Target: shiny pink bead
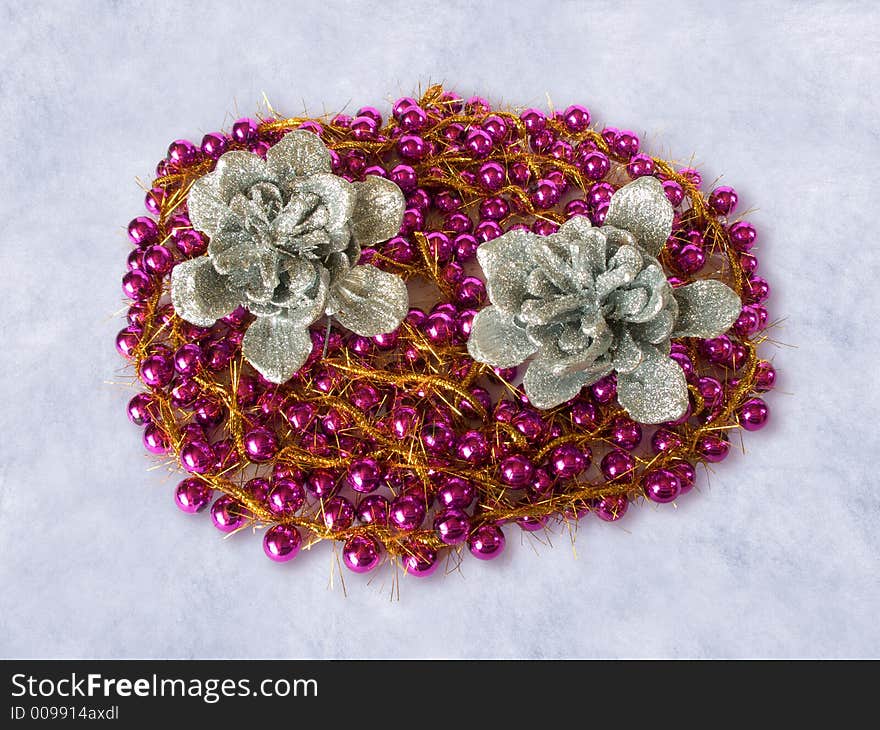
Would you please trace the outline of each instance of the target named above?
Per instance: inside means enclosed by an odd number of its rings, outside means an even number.
[[[362,116],[358,116],[352,120],[350,126],[351,136],[357,140],[369,140],[374,138],[378,130],[379,126],[372,117]]]
[[[543,433],[545,428],[545,424],[539,413],[532,410],[524,410],[514,416],[511,420],[511,425],[530,441],[536,441]]]
[[[681,204],[685,196],[683,188],[678,182],[667,180],[662,183],[663,188],[667,198],[673,206],[677,206]]]
[[[354,508],[351,502],[345,498],[340,496],[336,496],[329,499],[323,503],[321,512],[323,521],[326,528],[331,530],[338,531],[344,530],[351,526],[354,520]]]
[[[180,252],[186,256],[195,256],[203,254],[207,249],[207,240],[200,232],[193,230],[181,230],[174,235],[173,239],[176,246]]]
[[[568,202],[565,207],[564,212],[567,219],[578,215],[588,217],[589,215],[589,205],[584,199],[575,199]]]
[[[223,495],[214,502],[211,508],[211,516],[214,526],[219,530],[225,533],[229,533],[236,530],[244,524],[247,511],[241,504],[228,495]]]
[[[525,532],[535,532],[544,530],[551,517],[547,516],[537,517],[529,516],[516,518],[517,525]]]
[[[480,216],[485,219],[494,220],[503,220],[510,212],[510,207],[505,199],[498,197],[489,197],[482,200],[479,209]]]
[[[210,445],[204,441],[193,441],[182,446],[180,453],[180,460],[181,464],[186,471],[196,474],[204,474],[211,471],[216,461],[216,457]]]
[[[529,142],[531,147],[536,153],[547,154],[556,140],[556,134],[550,129],[545,129],[530,136]]]
[[[494,141],[492,137],[488,132],[481,129],[471,129],[468,133],[464,143],[464,147],[475,159],[483,159],[489,155],[493,147]]]
[[[628,501],[626,495],[615,495],[605,497],[599,500],[594,509],[597,516],[602,520],[608,522],[616,521],[622,518],[625,514],[628,508]]]
[[[401,237],[396,237],[389,240],[384,246],[383,254],[394,261],[403,264],[412,263],[416,257],[416,252],[414,246],[408,239]]]
[[[724,391],[723,386],[719,380],[713,377],[705,376],[698,379],[697,384],[697,388],[701,396],[709,408],[713,408],[721,405],[723,401]]]
[[[434,518],[433,527],[440,539],[444,544],[451,545],[460,543],[467,539],[470,528],[470,520],[467,514],[463,510],[454,508],[449,508],[440,513]]]
[[[201,151],[208,157],[215,160],[219,158],[228,148],[228,141],[226,137],[219,133],[209,133],[204,135],[201,144]]]
[[[757,312],[753,306],[749,305],[744,305],[738,318],[734,323],[733,328],[737,335],[741,337],[749,337],[755,334],[760,328],[760,319]]]
[[[770,293],[770,288],[768,282],[760,276],[753,276],[747,280],[743,288],[743,294],[747,302],[753,304],[758,304],[768,300]]]
[[[686,274],[693,274],[700,270],[706,263],[706,256],[704,251],[700,246],[692,244],[688,244],[684,246],[675,254],[674,259],[675,266],[682,272]]]
[[[251,460],[257,462],[263,462],[268,461],[274,457],[278,450],[278,442],[277,437],[274,432],[267,428],[260,427],[249,431],[245,436],[243,441],[245,450]]]
[[[609,183],[601,182],[593,185],[587,193],[587,200],[590,205],[595,208],[599,208],[601,205],[610,203],[611,198],[615,191],[614,187]]]
[[[732,350],[732,344],[729,338],[724,335],[715,338],[707,339],[702,342],[700,346],[705,357],[713,364],[722,364],[729,360]]]
[[[140,378],[146,385],[156,388],[163,388],[169,384],[174,375],[174,370],[169,358],[163,355],[153,355],[144,359],[141,363],[139,369]]]
[[[322,469],[316,469],[309,474],[306,480],[306,488],[310,493],[319,498],[326,498],[335,493],[338,489],[337,481],[335,475],[328,470]]]
[[[402,97],[396,101],[392,107],[392,116],[398,121],[405,110],[413,106],[418,106],[418,103],[416,99],[409,97]]]
[[[284,415],[296,431],[304,431],[314,420],[316,413],[314,405],[310,403],[294,402],[284,407]]]
[[[649,500],[658,503],[666,503],[674,501],[679,495],[681,491],[681,483],[676,473],[668,469],[657,469],[650,472],[645,476],[644,483],[644,491]]]
[[[530,200],[535,207],[541,210],[545,210],[551,208],[559,202],[560,194],[558,186],[554,182],[544,179],[537,182],[530,194]]]
[[[126,297],[135,301],[144,301],[150,298],[155,290],[153,282],[149,275],[143,271],[139,270],[131,270],[124,275],[122,281],[122,290]]]
[[[677,461],[670,465],[670,468],[679,479],[680,485],[680,493],[684,494],[692,490],[695,483],[696,474],[694,466],[688,462],[684,461]]]
[[[613,401],[617,395],[617,390],[616,379],[614,375],[609,375],[597,381],[590,388],[592,395],[598,403],[604,404]]]
[[[767,361],[758,361],[756,368],[755,384],[757,392],[765,392],[773,389],[776,382],[776,371],[772,364]]]
[[[401,558],[401,563],[405,573],[418,577],[427,577],[434,573],[439,566],[438,556],[437,551],[429,546],[422,543],[413,541],[407,544],[405,548],[406,551]]]
[[[131,251],[127,258],[126,263],[127,268],[129,271],[136,270],[145,270],[143,258],[144,251],[136,248]]]
[[[526,456],[520,455],[512,455],[504,459],[499,466],[499,474],[501,482],[513,488],[523,488],[532,480],[534,468],[531,462]]]
[[[573,423],[579,427],[591,429],[597,425],[597,410],[595,405],[587,401],[578,401],[572,403],[570,410],[570,417]]]
[[[133,219],[128,226],[128,237],[134,244],[142,248],[145,248],[157,240],[159,231],[156,221],[151,218],[144,216]]]
[[[397,146],[397,152],[403,159],[418,161],[427,157],[430,152],[430,148],[427,142],[421,136],[410,134],[404,134],[398,139]]]
[[[758,259],[755,255],[747,253],[740,253],[738,258],[739,260],[740,266],[744,273],[748,276],[755,273],[758,269],[759,265]]]
[[[400,128],[406,132],[420,132],[427,124],[428,120],[428,116],[424,110],[417,105],[412,105],[402,111],[397,118]]]
[[[236,142],[243,143],[253,142],[257,139],[258,133],[258,122],[250,118],[242,118],[233,123],[231,135]]]
[[[623,159],[629,159],[639,151],[640,142],[638,136],[633,132],[626,130],[621,130],[614,138],[610,145],[612,152],[617,156]]]
[[[485,162],[479,169],[477,176],[477,180],[481,188],[487,192],[495,192],[501,189],[506,182],[506,172],[503,166],[496,162]]]
[[[635,449],[641,442],[642,436],[642,430],[640,425],[628,418],[622,416],[615,419],[612,425],[610,439],[614,444],[622,448],[629,450]]]
[[[550,494],[555,484],[555,480],[550,475],[547,470],[543,468],[535,469],[532,481],[527,487],[528,492],[530,496],[539,499],[545,497]]]
[[[435,312],[428,317],[424,325],[424,333],[433,344],[447,344],[453,339],[455,332],[455,321],[451,316],[443,312]]]
[[[380,563],[380,549],[378,543],[371,537],[367,535],[354,535],[347,540],[343,548],[343,562],[348,569],[356,573],[366,573],[374,569]]]
[[[581,473],[588,467],[590,462],[583,449],[579,448],[572,444],[562,444],[554,449],[550,455],[550,466],[552,473],[561,478],[569,478]]]
[[[152,417],[151,412],[155,404],[155,400],[149,393],[139,393],[131,398],[127,406],[127,414],[131,422],[136,425],[141,426],[149,422]]]
[[[571,105],[562,112],[562,116],[563,122],[568,130],[573,133],[582,132],[588,128],[591,120],[590,113],[586,107],[579,105]]]
[[[425,424],[421,433],[421,441],[426,450],[431,454],[439,455],[448,454],[455,442],[455,435],[452,429],[445,423],[441,421],[433,421],[435,422]]]
[[[170,442],[166,434],[157,426],[148,422],[143,434],[143,442],[145,447],[150,453],[157,454],[164,454],[168,452],[170,448]]]
[[[682,438],[675,432],[666,428],[658,428],[652,436],[651,441],[652,450],[657,454],[662,453],[680,448],[683,444]]]
[[[468,547],[472,555],[481,560],[489,560],[495,558],[503,552],[505,545],[505,538],[501,528],[493,524],[486,524],[478,527],[472,532],[468,538]]]
[[[502,142],[507,137],[509,129],[506,121],[501,117],[497,115],[490,115],[483,120],[480,126],[490,137],[494,143]]]
[[[627,171],[630,177],[635,178],[646,176],[652,176],[655,172],[655,165],[654,161],[650,156],[643,154],[638,154],[633,156],[627,164]]]
[[[754,246],[757,236],[757,232],[754,226],[750,223],[746,221],[739,221],[730,226],[728,230],[728,235],[732,246],[739,251],[743,252],[747,252]]]
[[[116,341],[116,348],[119,353],[125,357],[132,357],[132,356],[140,341],[141,335],[139,330],[131,327],[122,330],[117,334]]]
[[[275,525],[267,530],[263,539],[263,548],[267,557],[276,562],[285,562],[295,558],[300,549],[302,540],[299,532],[295,527],[288,525]]]
[[[726,186],[718,186],[709,194],[709,205],[716,212],[721,215],[728,215],[734,211],[738,202],[738,196],[733,188]]]
[[[473,485],[468,481],[460,477],[454,476],[446,476],[437,491],[436,498],[438,504],[444,508],[449,508],[466,509],[472,504],[475,497],[475,491]]]
[[[381,471],[375,459],[369,458],[361,458],[352,461],[349,466],[346,478],[346,484],[353,490],[357,492],[366,494],[374,491],[379,487],[381,476]]]
[[[357,507],[357,518],[363,524],[372,524],[380,526],[385,526],[388,522],[390,511],[390,505],[388,501],[384,496],[378,495],[370,495],[360,501]]]
[[[166,197],[166,191],[161,187],[155,186],[145,194],[144,205],[147,211],[156,216],[160,215],[162,205]]]
[[[635,467],[635,459],[628,453],[620,449],[613,449],[604,456],[601,461],[600,468],[607,481],[630,481],[634,476],[633,471]]]
[[[302,507],[305,501],[305,492],[303,486],[296,480],[289,478],[273,479],[267,498],[268,507],[273,514],[279,517],[286,517],[294,514]]]
[[[706,434],[698,438],[695,447],[697,452],[707,461],[715,463],[722,461],[726,458],[730,450],[730,443],[726,438],[711,434]]]
[[[529,134],[535,134],[545,129],[547,120],[546,115],[538,109],[530,108],[524,111],[520,114],[520,118]]]
[[[478,242],[483,243],[495,239],[502,235],[503,231],[497,221],[485,220],[479,223],[474,230],[474,235]]]
[[[390,518],[392,523],[401,530],[406,531],[411,531],[420,527],[425,518],[426,510],[425,500],[421,497],[410,494],[403,494],[397,498],[391,503],[390,510]]]
[[[175,502],[179,509],[188,514],[193,514],[201,511],[210,503],[212,496],[212,489],[206,484],[198,479],[190,478],[182,481],[177,485],[175,492]]]
[[[578,166],[587,179],[597,181],[602,179],[610,172],[610,161],[606,155],[598,151],[590,151],[578,160]]]
[[[187,343],[178,348],[175,352],[174,357],[174,368],[180,375],[187,376],[192,376],[197,372],[201,364],[201,347],[197,344],[191,343]]]
[[[196,160],[198,149],[190,140],[181,139],[173,142],[169,145],[167,156],[169,160],[182,166],[186,166],[191,164]]]
[[[759,398],[752,398],[743,403],[737,411],[740,425],[745,429],[749,431],[754,431],[759,430],[765,426],[769,418],[769,410],[765,402]]]

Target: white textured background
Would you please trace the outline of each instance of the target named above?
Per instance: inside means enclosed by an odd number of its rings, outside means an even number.
[[[878,429],[878,203],[876,189],[880,12],[875,3],[489,2],[22,2],[0,1],[0,282],[0,657],[353,657],[879,656],[880,648]],[[798,348],[779,350],[780,388],[770,396],[773,426],[746,437],[748,457],[735,453],[677,507],[641,507],[617,525],[583,522],[575,555],[565,535],[544,546],[508,528],[508,553],[492,564],[466,559],[461,574],[402,582],[399,601],[392,601],[388,572],[369,582],[347,574],[348,595],[328,587],[332,552],[319,548],[282,567],[265,560],[258,537],[245,534],[223,541],[206,516],[186,517],[172,505],[173,478],[151,464],[123,410],[128,397],[112,338],[122,325],[119,282],[127,249],[124,224],[143,209],[135,175],[146,179],[171,138],[200,135],[254,110],[265,92],[277,108],[290,114],[377,105],[438,80],[458,91],[520,105],[586,103],[597,120],[643,133],[649,150],[685,161],[693,155],[708,182],[723,172],[759,228],[762,271],[775,287],[770,314],[787,317],[775,337]]]

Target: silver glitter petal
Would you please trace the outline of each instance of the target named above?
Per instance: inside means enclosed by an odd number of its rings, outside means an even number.
[[[488,296],[491,302],[505,311],[516,312],[527,293],[529,271],[535,267],[535,258],[540,239],[535,234],[520,230],[512,230],[497,238],[484,243],[477,248],[477,257],[485,276]]]
[[[471,333],[467,345],[469,354],[474,360],[497,367],[514,367],[536,352],[537,347],[529,338],[525,330],[515,323],[512,316],[495,306],[489,306],[478,312],[473,319]]]
[[[633,234],[640,246],[653,256],[657,256],[665,243],[672,230],[673,208],[666,196],[660,181],[654,177],[646,176],[637,179],[616,191],[612,197],[605,219],[605,225],[625,230]]]
[[[266,156],[267,165],[274,178],[283,183],[287,178],[308,176],[318,173],[329,173],[331,169],[331,159],[329,151],[317,135],[306,130],[295,130],[288,133],[276,144],[269,149]]]
[[[172,271],[171,282],[171,295],[172,303],[177,314],[184,319],[196,325],[205,327],[213,325],[217,320],[233,311],[240,303],[240,298],[228,288],[226,279],[215,271],[209,256],[202,256],[177,264]]]
[[[354,266],[333,286],[328,303],[327,314],[331,315],[345,327],[362,336],[373,336],[390,332],[398,327],[408,312],[409,302],[407,286],[401,278],[370,265]]]
[[[715,280],[702,280],[674,289],[674,295],[679,307],[679,312],[672,337],[694,337],[709,338],[721,335],[735,322],[741,312],[742,304],[737,294],[722,282]]]
[[[212,237],[216,235],[231,214],[226,203],[221,199],[219,191],[219,178],[213,172],[194,181],[189,191],[187,199],[188,213],[192,224],[195,229],[203,232]]]
[[[401,225],[405,208],[405,199],[400,188],[390,180],[368,174],[363,182],[354,182],[356,196],[352,219],[352,232],[357,241],[365,246],[387,240],[397,234]]]
[[[588,384],[589,376],[586,371],[576,371],[560,374],[554,371],[552,364],[539,358],[534,360],[529,364],[523,379],[523,388],[531,403],[534,407],[544,410],[555,407],[575,397],[580,391],[582,387]]]
[[[290,320],[283,315],[271,317],[258,317],[249,327],[242,341],[242,353],[249,363],[269,381],[275,383],[284,383],[302,367],[312,350],[312,342],[308,329],[301,324]]]
[[[325,227],[329,230],[338,230],[343,226],[347,227],[351,219],[354,208],[355,198],[355,192],[353,184],[341,177],[328,173],[318,173],[307,177],[293,178],[286,183],[286,191],[292,194],[309,194],[316,195],[327,210],[329,218]]]
[[[263,159],[256,155],[242,150],[235,150],[225,153],[220,157],[214,171],[209,175],[217,177],[217,187],[220,197],[224,202],[229,203],[237,194],[246,194],[255,184],[266,181],[272,182],[272,178]]]
[[[619,402],[627,411],[633,420],[646,424],[653,424],[676,420],[685,414],[688,404],[688,389],[682,369],[677,363],[655,351],[648,356],[632,373],[618,375],[617,389]]]

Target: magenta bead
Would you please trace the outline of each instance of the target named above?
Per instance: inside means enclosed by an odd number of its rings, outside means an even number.
[[[586,107],[577,104],[567,107],[562,113],[562,120],[569,132],[576,133],[584,131],[589,127],[591,119],[590,113]]]
[[[628,450],[633,450],[641,443],[642,435],[642,430],[640,425],[628,418],[622,416],[615,419],[612,425],[610,439],[615,445]]]
[[[494,161],[484,163],[479,169],[477,176],[477,180],[481,188],[487,192],[495,192],[501,189],[504,185],[506,181],[506,171],[502,165]]]
[[[151,355],[142,361],[139,368],[139,372],[141,379],[146,385],[156,388],[163,388],[169,384],[174,374],[174,370],[169,358],[163,355]]]
[[[644,483],[644,490],[648,499],[657,503],[666,503],[674,501],[679,495],[681,491],[681,483],[676,473],[668,469],[657,469],[650,472],[645,476]]]
[[[505,545],[505,538],[501,528],[493,524],[485,524],[475,529],[468,538],[468,547],[472,555],[481,560],[489,560],[495,558],[503,552]]]
[[[189,376],[195,375],[201,364],[202,353],[201,348],[198,344],[191,343],[187,343],[178,348],[175,352],[174,357],[174,368],[180,375]]]
[[[666,428],[658,428],[652,436],[651,441],[652,450],[657,454],[681,448],[683,444],[682,438],[675,432]]]
[[[214,502],[211,508],[211,516],[214,526],[219,530],[225,533],[229,533],[236,530],[244,524],[247,512],[243,505],[228,495],[223,495]]]
[[[295,514],[303,505],[305,501],[305,492],[303,486],[296,480],[289,478],[281,478],[273,480],[267,499],[268,507],[273,514],[279,517],[285,517]]]
[[[499,474],[501,482],[513,488],[523,488],[532,480],[534,468],[531,462],[526,456],[520,455],[513,455],[504,459],[499,466]]]
[[[692,244],[688,244],[684,246],[675,254],[674,259],[675,266],[682,272],[686,274],[693,274],[700,270],[706,263],[706,256],[704,251],[700,246]]]
[[[124,275],[122,281],[122,290],[126,297],[135,301],[144,301],[150,298],[154,291],[154,285],[152,280],[148,274],[140,270],[131,270]]]
[[[242,118],[234,122],[232,126],[231,136],[236,142],[243,143],[247,143],[255,141],[258,136],[258,122],[250,118]]]
[[[520,114],[520,118],[529,134],[535,134],[545,129],[547,120],[546,115],[538,109],[530,108],[524,111]]]
[[[354,535],[347,540],[342,550],[343,562],[348,569],[356,573],[366,573],[374,569],[379,563],[381,554],[379,545],[372,537],[365,535]]]
[[[530,199],[532,203],[537,209],[544,210],[551,208],[559,202],[560,196],[560,192],[558,186],[550,180],[546,179],[537,181],[530,195]]]
[[[776,370],[770,362],[766,361],[759,361],[756,367],[755,385],[758,392],[765,392],[771,390],[775,387],[776,379]]]
[[[737,411],[740,425],[745,429],[749,431],[754,431],[759,430],[765,426],[769,417],[769,410],[765,402],[759,398],[752,398],[743,403]]]
[[[600,468],[607,481],[629,481],[634,477],[633,471],[635,467],[635,459],[628,453],[620,449],[613,449],[604,456],[601,461]]]
[[[709,194],[709,205],[716,212],[721,215],[728,215],[734,211],[738,202],[738,196],[733,188],[726,186],[718,186]]]
[[[208,133],[202,137],[201,148],[202,152],[208,157],[215,160],[219,158],[228,148],[228,141],[226,137],[219,133]]]
[[[292,525],[275,525],[267,530],[263,539],[263,548],[267,557],[276,562],[285,562],[295,558],[300,549],[302,540],[299,531]]]
[[[751,304],[759,304],[767,300],[770,294],[770,288],[768,282],[760,276],[753,276],[747,280],[743,288],[743,294],[747,302]],[[133,274],[138,272],[129,272]]]
[[[156,221],[151,218],[144,216],[133,219],[128,226],[128,237],[134,244],[142,248],[145,248],[157,240],[159,231]]]
[[[492,149],[494,142],[492,137],[488,132],[481,129],[471,129],[468,133],[464,143],[464,147],[475,159],[482,159],[488,156]]]
[[[390,503],[384,496],[378,495],[370,495],[360,501],[357,507],[357,518],[363,524],[373,524],[379,526],[384,526],[388,523],[390,512]]]
[[[318,469],[311,472],[306,480],[306,487],[310,493],[319,498],[325,498],[330,496],[338,490],[338,486],[336,478],[334,474],[328,470],[322,469]]]
[[[152,417],[151,411],[155,404],[154,398],[149,393],[139,393],[131,398],[127,406],[127,413],[131,422],[136,425],[141,426],[149,422]]]
[[[630,177],[635,178],[646,176],[652,176],[655,172],[655,165],[654,161],[650,156],[643,154],[637,154],[632,157],[627,164],[627,171]]]
[[[168,149],[167,157],[170,161],[182,166],[190,165],[196,160],[198,149],[190,140],[180,139],[171,143]]]
[[[452,545],[460,543],[467,539],[470,529],[470,520],[467,514],[463,510],[455,508],[449,508],[439,513],[435,518],[433,523],[433,527],[443,544]]]
[[[205,474],[212,470],[216,460],[216,457],[210,445],[204,441],[193,441],[183,445],[180,451],[180,460],[181,464],[186,471],[196,474]]]
[[[624,495],[614,495],[601,498],[595,506],[594,510],[598,518],[607,522],[611,522],[619,520],[625,515],[628,508],[628,498]]]
[[[347,485],[353,490],[360,493],[369,493],[375,491],[378,487],[380,483],[381,471],[375,459],[369,458],[362,458],[351,461],[346,478]]]
[[[132,327],[129,327],[122,330],[117,334],[116,341],[116,348],[119,353],[125,357],[131,358],[140,341],[141,335],[139,330]]]
[[[425,500],[420,497],[410,494],[403,494],[392,502],[390,508],[390,518],[392,523],[398,528],[405,531],[411,531],[420,527],[425,518],[426,510]]]
[[[640,142],[638,136],[633,132],[626,130],[620,130],[614,137],[610,145],[612,151],[616,156],[628,160],[639,151]]]
[[[269,429],[260,427],[252,430],[246,434],[243,441],[245,450],[251,460],[257,462],[263,462],[268,461],[274,457],[278,450],[278,442],[277,437],[274,432]]]
[[[193,514],[202,511],[210,503],[212,496],[212,489],[206,484],[199,479],[189,478],[180,482],[176,488],[175,493],[175,502],[179,509],[188,514]]]
[[[174,261],[172,254],[165,246],[159,245],[153,245],[146,249],[143,253],[142,259],[145,270],[151,274],[161,277],[171,271]]]
[[[592,429],[597,425],[597,420],[598,414],[596,406],[592,403],[578,400],[572,403],[570,410],[570,418],[574,424],[583,428]]]
[[[727,456],[730,450],[730,443],[726,438],[712,434],[706,434],[698,438],[695,446],[698,453],[707,461],[714,463],[723,461]]]
[[[571,444],[562,444],[554,449],[550,455],[550,467],[552,471],[557,477],[564,478],[569,478],[581,473],[589,466],[589,460],[585,455],[584,450]]]
[[[581,171],[588,180],[598,181],[602,179],[609,173],[611,164],[609,158],[604,154],[598,151],[591,151],[578,159],[578,166]]]
[[[421,136],[410,134],[404,134],[398,139],[397,146],[397,151],[400,156],[407,160],[419,161],[427,157],[430,153],[430,148],[427,142]]]
[[[347,499],[340,496],[331,497],[331,498],[323,503],[321,512],[323,521],[326,528],[335,531],[339,531],[347,529],[353,523],[355,514],[353,504]]]
[[[439,566],[438,555],[436,550],[420,542],[410,542],[406,546],[404,555],[400,558],[405,573],[418,577],[427,577],[434,573]]]
[[[598,403],[604,404],[613,401],[617,395],[617,390],[616,379],[614,375],[609,375],[595,382],[590,388],[592,395]]]
[[[757,232],[754,226],[750,223],[746,221],[739,221],[730,226],[728,230],[728,235],[732,246],[740,252],[747,252],[754,246],[757,236]]]
[[[695,483],[696,473],[694,466],[686,461],[678,461],[670,465],[670,468],[679,479],[680,485],[680,493],[684,494],[691,491]]]
[[[148,423],[143,434],[143,442],[145,447],[150,453],[157,454],[167,454],[170,448],[170,442],[167,436],[159,427],[152,423]]]
[[[662,183],[663,188],[667,198],[674,207],[679,205],[683,202],[685,195],[684,190],[678,182],[667,180]]]
[[[473,503],[475,496],[475,491],[473,485],[468,481],[460,477],[454,476],[446,476],[437,491],[436,500],[439,505],[444,508],[449,508],[466,509]]]

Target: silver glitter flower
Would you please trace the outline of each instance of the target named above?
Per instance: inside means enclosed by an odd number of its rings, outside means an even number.
[[[668,357],[671,337],[714,337],[728,329],[738,316],[742,305],[735,292],[719,281],[705,280],[673,289],[656,257],[671,231],[673,211],[658,180],[645,176],[621,188],[613,195],[604,226],[595,229],[585,217],[570,218],[554,235],[543,237],[518,229],[481,245],[477,253],[492,304],[475,315],[467,348],[474,359],[497,367],[513,367],[532,357],[524,376],[523,387],[533,406],[546,410],[573,398],[584,387],[615,371],[618,376],[618,400],[634,420],[656,424],[682,417],[688,405],[688,389],[680,366]]]
[[[372,266],[356,265],[363,245],[386,240],[398,233],[405,205],[403,194],[394,183],[374,175],[354,184],[331,173],[330,153],[316,134],[302,130],[290,132],[267,152],[266,160],[245,151],[231,151],[221,156],[214,171],[193,182],[187,201],[193,227],[211,237],[206,255],[178,264],[172,272],[172,301],[179,316],[195,325],[208,326],[241,305],[257,317],[247,331],[242,343],[243,356],[269,381],[283,383],[301,367],[312,349],[308,327],[325,313],[359,335],[370,336],[390,332],[398,326],[408,311],[408,293],[403,279]]]

